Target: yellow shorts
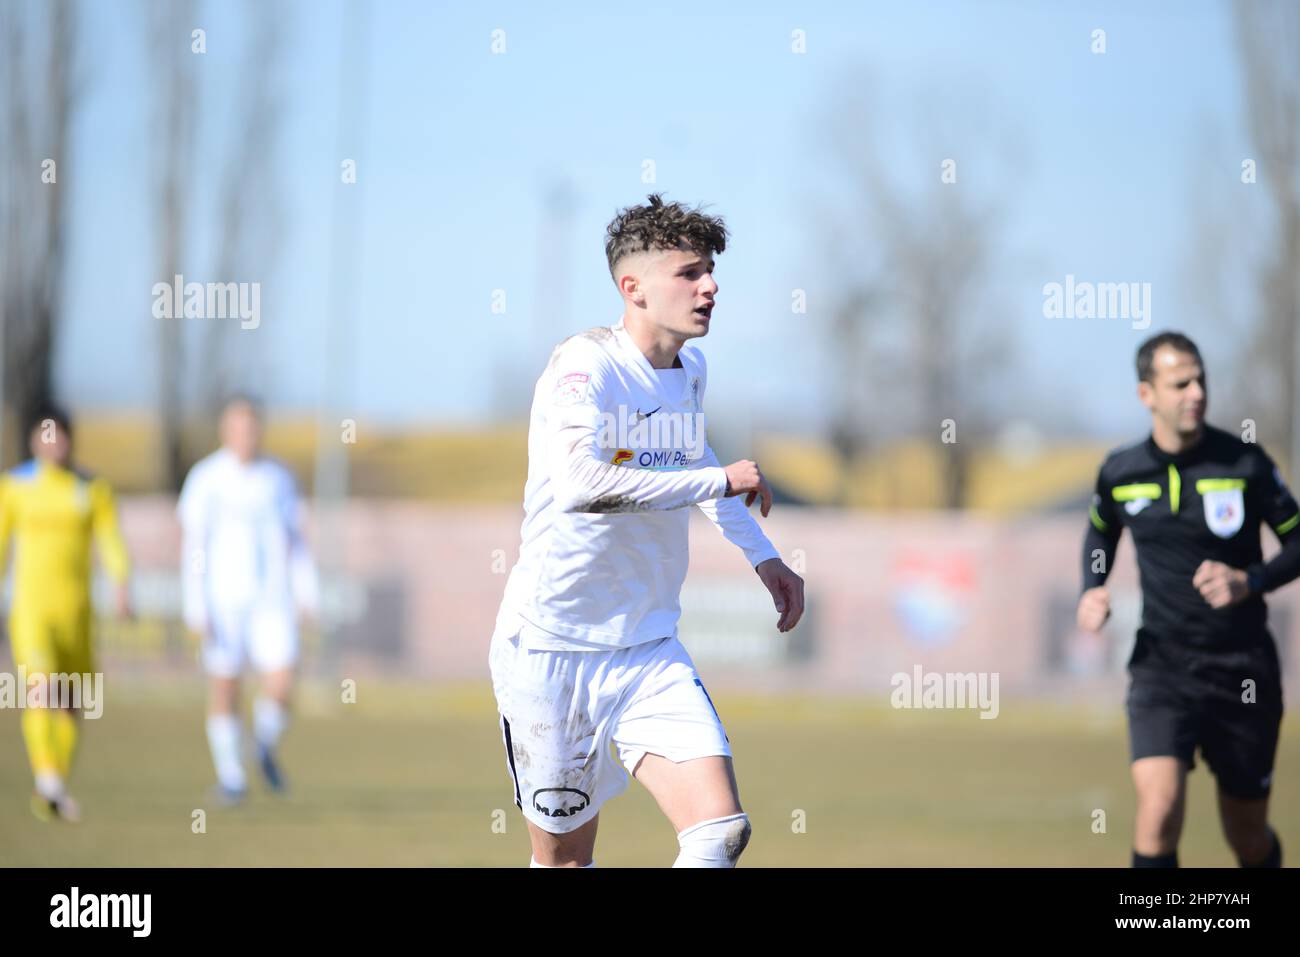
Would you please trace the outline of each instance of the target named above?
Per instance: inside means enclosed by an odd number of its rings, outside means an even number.
[[[9,632],[15,666],[24,668],[29,676],[33,674],[94,674],[96,664],[91,638],[91,618],[89,606],[84,608],[58,612],[13,609],[9,619]]]

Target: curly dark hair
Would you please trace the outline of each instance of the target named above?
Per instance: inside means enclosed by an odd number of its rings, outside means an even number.
[[[665,203],[660,193],[649,194],[647,205],[628,207],[620,211],[607,228],[605,250],[611,276],[617,284],[616,265],[626,256],[650,250],[674,250],[684,245],[704,257],[723,252],[726,248],[727,232],[723,218],[705,215],[699,207],[693,210],[677,202]]]

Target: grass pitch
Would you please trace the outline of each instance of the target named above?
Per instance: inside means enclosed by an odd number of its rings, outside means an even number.
[[[362,679],[353,705],[321,685],[305,685],[282,754],[291,795],[274,799],[253,783],[250,801],[240,809],[220,810],[206,796],[213,780],[203,728],[203,687],[196,681],[111,680],[102,719],[85,722],[71,790],[82,803],[84,822],[40,824],[28,811],[30,780],[15,710],[0,711],[0,864],[35,866],[526,866],[530,855],[526,828],[513,800],[490,689],[424,687]],[[764,698],[710,689],[731,737],[742,800],[755,829],[742,866],[1128,866],[1133,813],[1121,700],[1068,707],[1003,700],[999,718],[982,721],[976,712],[893,711],[885,699]],[[648,794],[636,782],[603,809],[596,853],[597,866],[669,866],[676,854],[675,835]],[[1212,779],[1201,763],[1190,779],[1189,809],[1179,857],[1185,866],[1235,866],[1219,831]],[[1282,728],[1271,816],[1289,855],[1300,853],[1300,722],[1289,714]],[[194,833],[195,811],[205,811],[205,832]],[[1097,810],[1104,812],[1105,833],[1095,833]]]

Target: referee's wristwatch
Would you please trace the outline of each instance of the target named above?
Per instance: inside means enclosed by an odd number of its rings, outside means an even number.
[[[1263,568],[1257,565],[1253,565],[1246,570],[1246,577],[1249,593],[1252,595],[1262,595],[1264,592]]]

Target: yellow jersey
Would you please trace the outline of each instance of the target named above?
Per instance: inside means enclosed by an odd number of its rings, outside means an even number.
[[[91,581],[91,541],[97,542],[102,563],[115,582],[125,582],[129,574],[128,555],[119,530],[113,493],[105,481],[34,458],[0,476],[0,577],[4,574],[11,538],[14,542],[12,616],[38,613],[68,614],[89,608]]]

